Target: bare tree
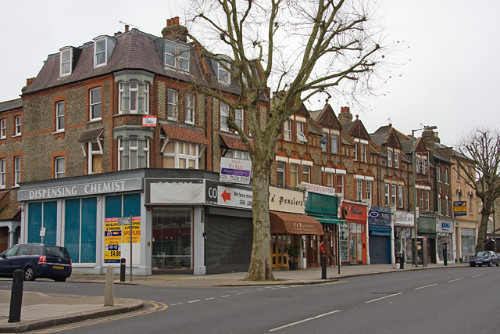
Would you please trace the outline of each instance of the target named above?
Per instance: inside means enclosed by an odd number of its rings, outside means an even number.
[[[204,56],[214,60],[229,72],[233,80],[239,82],[240,96],[235,102],[219,91],[202,87],[195,88],[227,104],[230,110],[227,122],[230,129],[238,133],[249,153],[252,161],[253,187],[253,243],[251,260],[247,280],[274,280],[270,260],[270,248],[271,240],[269,210],[269,186],[275,148],[285,120],[295,113],[303,102],[317,94],[326,93],[331,95],[347,89],[351,92],[366,88],[377,64],[382,56],[379,42],[375,40],[365,6],[366,1],[325,0],[216,0],[208,1],[191,1],[192,9],[195,13],[190,32],[200,32],[200,43],[194,33],[189,35],[200,47]],[[268,93],[269,88],[279,93],[264,116],[258,106],[259,100]],[[234,109],[242,109],[251,134],[252,146],[250,139],[235,121]],[[230,55],[230,59],[218,55],[223,52]]]
[[[496,199],[500,197],[500,172],[499,168],[500,160],[500,132],[496,130],[491,130],[487,129],[483,130],[478,129],[463,139],[458,148],[461,153],[471,159],[473,165],[473,169],[469,170],[462,161],[458,159],[458,163],[465,176],[465,182],[475,190],[476,196],[480,198],[482,202],[481,217],[476,248],[476,252],[484,250],[486,237],[488,220],[493,211],[493,206]]]

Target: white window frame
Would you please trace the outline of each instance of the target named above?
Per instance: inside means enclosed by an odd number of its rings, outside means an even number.
[[[181,160],[185,161],[185,165],[186,169],[189,169],[189,162],[192,161],[194,162],[194,169],[199,169],[199,157],[200,145],[195,143],[187,142],[175,141],[165,142],[164,148],[162,149],[163,157],[168,158],[174,158],[174,168],[180,168],[180,162]],[[174,152],[166,152],[165,149],[166,145],[171,145],[169,144],[173,145]],[[191,146],[194,151],[192,155],[185,152],[188,151],[189,153]]]
[[[6,118],[2,118],[1,120],[0,118],[0,139],[5,139],[6,137],[7,120]]]
[[[424,191],[422,188],[420,191],[420,208],[423,209],[424,207]]]
[[[54,176],[57,180],[57,178],[62,178],[66,176],[66,170],[65,165],[66,167],[65,161],[65,157],[63,156],[59,156],[54,158]],[[62,163],[62,166],[59,164]],[[62,167],[62,171],[61,169]]]
[[[135,80],[131,80],[129,83],[129,112],[132,113],[137,113],[138,111],[139,97],[139,82]]]
[[[125,147],[124,142],[126,141],[121,138],[118,139],[118,170],[124,170],[128,170],[140,168],[149,168],[149,138],[142,139],[134,136],[127,139],[128,143],[128,154],[129,158],[128,162],[128,166],[126,166],[126,169],[122,165],[122,159],[125,152]],[[139,156],[143,153],[145,157],[145,166],[139,166]],[[136,160],[134,165],[132,165],[132,152],[136,152],[134,155]],[[141,140],[144,143],[142,151],[139,149]],[[135,141],[137,144],[135,147],[130,144]],[[135,166],[133,168],[130,166]]]
[[[283,186],[283,188],[286,184],[286,179],[285,174],[286,166],[285,162],[279,161],[277,161],[277,185],[279,186]]]
[[[300,121],[297,121],[296,124],[297,136],[297,140],[300,142],[306,143],[307,141],[307,139],[304,132],[305,132],[305,123]]]
[[[445,197],[445,214],[446,216],[450,216],[449,207],[449,199],[447,195]]]
[[[226,103],[222,102],[220,102],[220,130],[223,131],[229,131],[229,127],[227,123],[227,120],[229,116],[229,107]]]
[[[71,48],[62,48],[64,49],[60,49],[60,77],[63,77],[68,76],[72,74],[72,67],[73,49]]]
[[[437,210],[438,214],[442,215],[442,209],[441,196],[439,193],[437,196],[437,206],[438,206]]]
[[[178,121],[178,91],[174,89],[169,88],[167,91],[167,119],[169,120]]]
[[[235,122],[238,126],[243,132],[244,126],[244,122],[243,109],[235,109]]]
[[[6,186],[6,158],[0,158],[0,186],[1,188],[5,188]]]
[[[403,187],[404,186],[400,185],[398,187],[398,206],[399,208],[403,208],[404,206],[404,198]]]
[[[392,167],[392,151],[387,151],[387,163],[388,167]]]
[[[444,182],[445,184],[449,184],[449,176],[448,169],[445,165],[444,170]]]
[[[311,167],[307,165],[302,165],[302,182],[311,183]]]
[[[185,96],[185,123],[192,124],[196,123],[195,122],[195,95],[190,93],[186,93]]]
[[[299,164],[294,163],[290,163],[290,187],[296,187],[298,186],[299,172]]]
[[[88,173],[89,175],[94,174],[93,169],[93,164],[94,156],[100,155],[102,156],[103,155],[103,151],[102,144],[101,145],[102,140],[98,138],[97,141],[98,149],[96,150],[93,149],[93,144],[97,143],[95,142],[89,141],[87,145],[88,149],[87,148],[88,156]]]
[[[384,183],[384,190],[385,205],[388,206],[390,205],[390,184],[386,183]]]
[[[15,116],[15,135],[13,136],[21,136],[22,134],[22,118],[19,114],[18,116]]]
[[[219,60],[218,61],[218,72],[217,74],[218,82],[225,85],[229,85],[231,82],[231,77],[230,72],[224,67],[229,67],[230,65],[227,61]]]
[[[369,200],[371,204],[372,198],[372,181],[370,180],[366,180],[366,195],[365,199]]]
[[[171,68],[174,68],[181,71],[189,72],[190,68],[190,47],[186,45],[171,41],[167,40],[164,46],[164,65]],[[167,48],[167,44],[173,47],[173,53]]]
[[[56,102],[55,110],[56,126],[55,131],[58,132],[64,132],[65,130],[65,100]]]
[[[326,186],[332,188],[334,188],[334,173],[331,173],[325,172],[325,178]]]
[[[358,143],[356,142],[354,143],[353,154],[353,160],[356,161],[358,160]]]
[[[19,184],[21,180],[21,155],[20,157],[19,155],[14,157],[14,184],[16,187],[20,185]]]
[[[100,87],[94,87],[89,90],[89,102],[90,106],[89,113],[89,118],[91,121],[100,120],[102,119],[103,110],[102,105],[102,88]],[[99,117],[94,117],[96,113],[95,110],[98,106],[100,110],[100,114]],[[95,94],[97,91],[98,93],[99,91],[100,97],[99,101],[94,100]]]
[[[397,206],[397,186],[396,184],[392,184],[391,187],[391,205]]]
[[[107,65],[107,52],[108,52],[107,48],[108,48],[107,44],[107,39],[108,38],[105,37],[94,40],[94,68],[98,68]],[[99,46],[101,42],[102,44],[103,42],[104,48],[103,50],[98,50],[98,44]],[[99,62],[99,56],[100,56],[103,55],[104,59],[102,62]]]
[[[362,143],[361,144],[361,162],[367,162],[367,146],[369,145]]]
[[[336,174],[335,183],[335,191],[342,196],[344,196],[344,184],[345,179],[343,174]],[[340,183],[339,181],[340,179]],[[339,190],[340,188],[340,192]]]
[[[289,119],[284,122],[283,130],[284,132],[284,140],[287,141],[292,141],[292,131],[291,129],[292,123],[290,119]]]
[[[441,167],[442,166],[438,165],[436,167],[436,178],[438,182],[439,182],[443,181],[441,179]]]
[[[331,147],[330,149],[332,154],[338,154],[338,148],[339,136],[336,134],[330,134],[330,141]]]
[[[399,153],[395,152],[394,155],[394,167],[398,169],[399,169]]]
[[[356,179],[356,189],[357,201],[361,201],[363,198],[363,180],[361,179]]]

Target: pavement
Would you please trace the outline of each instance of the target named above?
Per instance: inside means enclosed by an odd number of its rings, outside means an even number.
[[[104,306],[104,286],[103,290],[103,296],[87,296],[32,292],[24,291],[22,299],[21,317],[19,322],[9,322],[11,290],[0,290],[0,333],[16,333],[30,331],[123,313],[139,310],[146,306],[142,300],[126,298],[114,298],[113,306]],[[404,271],[437,269],[444,268],[467,268],[468,264],[448,263],[448,265],[438,264],[430,264],[425,267],[406,264],[404,269],[397,269],[391,264],[342,266],[339,271],[337,267],[327,267],[326,279],[322,279],[322,268],[311,268],[300,270],[274,270],[275,281],[252,282],[244,280],[246,273],[241,272],[205,275],[167,274],[163,275],[139,276],[132,276],[132,281],[127,274],[124,282],[120,282],[120,275],[115,275],[113,284],[154,286],[161,287],[204,287],[282,285],[296,285],[319,284],[357,276],[399,272]],[[106,284],[106,275],[73,274],[66,282]]]

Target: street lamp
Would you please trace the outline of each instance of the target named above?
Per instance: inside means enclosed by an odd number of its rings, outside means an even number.
[[[437,129],[437,126],[424,126],[423,128],[417,129],[412,129],[412,155],[413,177],[413,199],[414,205],[413,209],[414,217],[414,226],[415,230],[413,250],[415,267],[418,267],[418,251],[417,247],[418,243],[417,241],[418,233],[417,210],[417,202],[416,179],[416,165],[415,148],[416,144],[415,135],[414,135],[416,131],[427,130],[432,130]]]

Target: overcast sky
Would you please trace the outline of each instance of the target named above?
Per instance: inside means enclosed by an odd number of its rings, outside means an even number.
[[[494,0],[467,1],[461,0],[380,0],[379,16],[383,16],[384,27],[389,35],[388,41],[404,41],[402,50],[389,58],[391,62],[404,65],[393,68],[394,79],[381,89],[381,96],[367,99],[363,112],[351,107],[352,114],[359,114],[369,133],[391,122],[395,128],[407,134],[423,125],[437,125],[442,144],[453,146],[465,134],[478,127],[500,128],[499,98],[500,94],[500,44],[497,39],[500,29],[500,1]],[[176,16],[183,18],[182,4],[184,0],[145,1],[141,2],[125,0],[49,1],[3,1],[0,13],[0,35],[3,47],[0,53],[0,102],[18,98],[27,78],[35,77],[49,54],[57,53],[62,46],[80,46],[98,36],[124,30],[124,21],[147,33],[160,36],[167,19]],[[350,101],[336,101],[331,98],[330,103],[337,113],[342,105],[347,105]]]

